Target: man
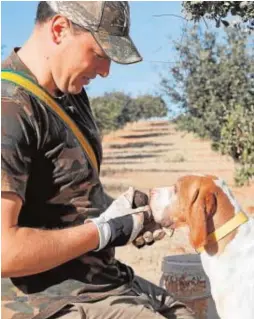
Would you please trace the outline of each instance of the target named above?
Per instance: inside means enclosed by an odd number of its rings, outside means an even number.
[[[34,318],[39,319],[58,318],[193,318],[192,313],[182,304],[174,300],[163,290],[140,278],[134,276],[132,269],[114,259],[114,247],[133,241],[144,227],[145,213],[131,214],[135,189],[131,188],[113,202],[104,192],[98,176],[80,147],[69,128],[66,128],[58,116],[51,112],[44,103],[16,85],[2,80],[2,276],[12,278],[3,281],[3,318]],[[16,48],[9,58],[1,65],[5,69],[11,69],[22,73],[36,82],[49,93],[75,122],[91,144],[99,166],[102,158],[101,144],[98,133],[85,91],[83,87],[98,75],[105,77],[109,74],[111,60],[124,64],[139,62],[142,59],[129,36],[129,8],[127,2],[113,2],[65,1],[46,2],[39,2],[34,31],[22,48]]]

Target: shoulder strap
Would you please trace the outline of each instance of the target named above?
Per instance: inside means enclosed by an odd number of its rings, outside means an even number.
[[[18,72],[11,70],[1,70],[1,80],[11,82],[20,86],[24,88],[30,94],[39,99],[47,105],[49,109],[59,116],[64,123],[73,133],[77,139],[81,146],[91,165],[95,170],[98,175],[99,169],[96,157],[94,152],[89,142],[80,130],[75,123],[68,115],[56,102],[47,92],[32,80],[24,75]]]

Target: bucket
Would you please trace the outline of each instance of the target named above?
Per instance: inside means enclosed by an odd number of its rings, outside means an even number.
[[[199,255],[189,254],[184,255],[176,255],[164,257],[162,264],[162,276],[160,282],[160,286],[167,290],[174,298],[184,303],[188,306],[195,312],[197,319],[219,319],[214,302],[211,296],[209,280],[204,271],[202,265],[201,260]]]

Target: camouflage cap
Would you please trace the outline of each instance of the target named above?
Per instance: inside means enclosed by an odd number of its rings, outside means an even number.
[[[138,62],[142,60],[142,58],[129,35],[130,21],[130,13],[129,6],[127,1],[47,1],[48,4],[54,12],[64,15],[67,18],[74,23],[90,31],[100,46],[111,59],[116,62],[122,64],[129,64]]]

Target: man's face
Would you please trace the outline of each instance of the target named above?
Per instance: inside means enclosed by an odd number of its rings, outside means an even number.
[[[98,75],[105,77],[109,74],[110,66],[111,61],[100,47],[90,32],[86,31],[79,31],[77,32],[73,30],[71,25],[66,27],[63,23],[60,33],[58,30],[56,34],[58,43],[54,46],[54,50],[50,60],[53,80],[59,90],[65,93],[77,94],[81,92],[83,86],[87,84]]]

